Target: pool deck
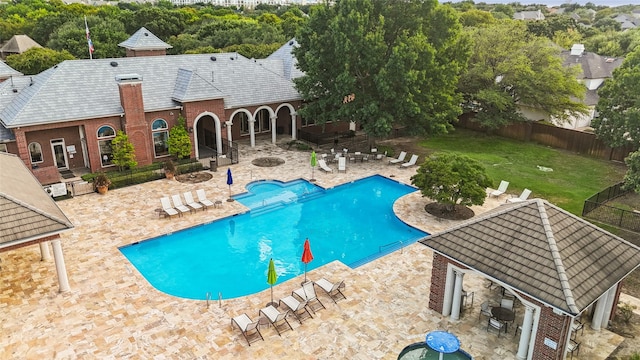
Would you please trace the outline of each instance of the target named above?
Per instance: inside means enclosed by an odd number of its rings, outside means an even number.
[[[227,202],[226,168],[220,168],[209,182],[190,184],[165,179],[111,191],[107,195],[89,194],[57,203],[74,224],[76,228],[61,235],[71,292],[59,294],[54,261],[40,261],[39,246],[32,246],[0,254],[2,286],[0,292],[0,359],[345,359],[395,359],[405,346],[423,340],[426,333],[438,329],[449,330],[460,338],[463,349],[478,359],[514,359],[518,340],[511,325],[507,335],[486,331],[487,318],[478,319],[480,304],[486,300],[500,301],[498,291],[490,291],[481,276],[465,275],[465,290],[474,293],[474,304],[464,311],[461,320],[453,322],[428,308],[432,252],[421,244],[414,244],[355,269],[351,269],[337,261],[308,272],[309,279],[346,280],[345,299],[335,304],[319,290],[319,298],[327,308],[301,324],[289,317],[293,330],[279,336],[272,327],[261,328],[265,340],[248,346],[239,330],[230,328],[230,318],[245,313],[257,320],[259,311],[271,298],[268,290],[247,297],[218,301],[215,293],[211,302],[180,299],[159,292],[149,285],[119,251],[117,247],[246,211],[239,202]],[[244,185],[252,181],[264,179],[290,180],[311,177],[308,153],[287,151],[266,142],[259,142],[254,149],[242,145],[240,164],[232,165],[234,194],[245,192]],[[331,187],[377,173],[408,184],[417,167],[402,169],[385,161],[347,164],[347,173],[338,173],[334,163],[334,174],[315,169],[314,176],[320,186]],[[158,218],[159,197],[204,188],[210,200],[222,200],[222,207],[170,219]],[[417,192],[398,199],[393,209],[403,221],[430,233],[446,229],[457,222],[437,219],[423,211],[427,201]],[[624,339],[608,330],[593,332],[588,325],[578,339],[582,343],[578,359],[605,359]],[[300,286],[301,276],[274,286],[274,298],[279,299]],[[286,164],[267,168],[251,165],[251,159],[265,156],[276,156],[284,159]],[[504,202],[507,196],[503,195],[473,208],[477,215]]]

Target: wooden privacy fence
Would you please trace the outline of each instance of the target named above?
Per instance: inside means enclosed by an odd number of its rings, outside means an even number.
[[[599,139],[594,134],[570,129],[566,129],[541,123],[533,122],[517,122],[492,131],[497,135],[513,139],[525,141],[533,141],[540,144],[581,154],[584,154],[606,160],[621,161],[638,148],[631,146],[625,146],[612,149]],[[459,119],[459,123],[455,126],[477,131],[485,131],[478,122],[473,121],[473,114],[464,114]]]

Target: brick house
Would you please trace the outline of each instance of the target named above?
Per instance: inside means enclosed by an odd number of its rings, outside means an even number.
[[[523,305],[524,310],[516,359],[564,359],[571,344],[577,344],[572,338],[580,322],[590,321],[591,329],[600,330],[614,317],[623,279],[640,266],[640,248],[568,212],[540,199],[534,199],[511,205],[503,205],[475,219],[419,241],[434,251],[434,255],[429,302],[429,308],[458,321],[464,290],[463,278],[466,273],[476,273],[501,286],[506,294]]]
[[[261,60],[248,59],[236,53],[181,55],[165,55],[169,46],[142,27],[130,39],[118,45],[126,48],[128,57],[122,58],[65,61],[35,76],[14,76],[0,85],[0,150],[18,155],[43,185],[60,181],[60,171],[87,168],[93,171],[113,169],[111,143],[118,130],[124,131],[134,145],[137,164],[144,165],[168,159],[168,138],[170,129],[178,123],[178,117],[183,116],[192,141],[192,158],[208,157],[214,152],[224,153],[230,141],[246,139],[254,146],[256,135],[270,136],[274,144],[279,136],[294,139],[300,127],[315,127],[311,120],[301,119],[296,112],[302,101],[292,82],[292,76],[300,75],[291,69],[294,63],[290,50],[294,41],[285,44],[287,51],[278,51],[276,56]]]

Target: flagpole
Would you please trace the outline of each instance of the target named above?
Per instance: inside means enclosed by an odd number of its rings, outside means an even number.
[[[85,25],[87,44],[88,42],[88,49],[89,55],[91,60],[92,58],[93,48],[92,43],[90,37],[90,33],[87,22],[86,16],[84,16]]]

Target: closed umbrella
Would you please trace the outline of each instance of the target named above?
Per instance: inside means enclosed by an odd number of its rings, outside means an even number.
[[[231,196],[231,186],[233,183],[233,179],[232,174],[230,168],[228,168],[227,173],[227,184],[229,187],[229,199],[226,201],[233,201],[233,199]]]
[[[315,167],[317,164],[317,159],[315,151],[312,151],[310,163],[312,168],[312,176],[310,180],[312,182],[314,182],[315,181],[314,176],[314,171]]]
[[[301,261],[305,264],[305,277],[304,281],[306,284],[307,280],[307,264],[313,260],[313,256],[310,247],[309,239],[307,238],[304,243],[304,247]]]
[[[277,275],[275,267],[275,265],[272,258],[271,258],[269,263],[267,277],[267,283],[270,284],[271,290],[271,302],[266,305],[278,306],[277,305],[273,299],[273,286],[277,281]]]

